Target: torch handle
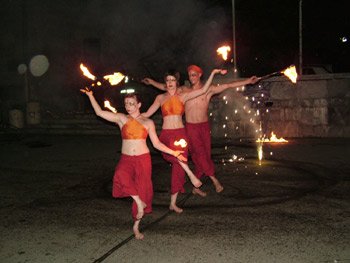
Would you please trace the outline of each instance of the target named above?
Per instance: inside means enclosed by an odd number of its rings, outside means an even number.
[[[260,80],[265,80],[272,77],[282,75],[282,72],[278,71],[278,72],[271,73],[263,76],[258,79]]]

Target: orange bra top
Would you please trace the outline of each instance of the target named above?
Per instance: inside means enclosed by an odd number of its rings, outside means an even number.
[[[146,139],[148,135],[148,132],[146,128],[139,122],[135,119],[131,117],[130,117],[128,121],[124,124],[121,130],[121,133],[122,139]]]
[[[175,115],[183,115],[185,111],[185,109],[184,105],[180,100],[178,96],[171,96],[170,99],[169,99],[161,105],[162,116]]]

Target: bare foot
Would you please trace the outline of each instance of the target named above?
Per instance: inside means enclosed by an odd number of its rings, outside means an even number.
[[[202,183],[198,178],[194,176],[195,177],[191,178],[191,183],[192,183],[194,187],[198,188],[202,186]]]
[[[222,185],[218,182],[216,183],[214,183],[215,189],[217,193],[219,193],[223,191],[224,189]]]
[[[135,239],[140,240],[144,239],[144,235],[139,231],[139,226],[140,220],[136,220],[133,227],[133,231],[135,236]]]
[[[138,211],[137,216],[136,214],[136,219],[139,220],[143,217],[144,213],[144,208],[148,207],[147,206],[146,203],[142,202],[141,205],[137,205]]]
[[[206,197],[207,195],[207,193],[198,188],[193,188],[192,192],[194,195],[198,195],[202,197]]]
[[[175,205],[170,205],[169,208],[171,211],[175,211],[177,213],[182,213],[183,211],[184,210]]]

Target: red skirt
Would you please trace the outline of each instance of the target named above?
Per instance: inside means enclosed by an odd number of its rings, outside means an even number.
[[[172,164],[171,181],[171,195],[179,192],[184,193],[185,176],[185,172],[179,163],[178,159],[171,155],[164,153],[162,153],[163,158],[167,161]],[[178,129],[163,129],[160,134],[159,138],[161,142],[171,149],[174,150],[179,150],[184,151],[183,156],[188,157],[188,147],[183,148],[180,146],[173,145],[175,141],[179,141],[181,139],[185,139],[188,144],[188,140],[185,128]]]
[[[140,198],[147,206],[144,210],[145,214],[153,212],[152,211],[153,187],[151,175],[152,174],[151,157],[149,153],[136,156],[133,156],[122,154],[118,163],[115,169],[115,173],[113,179],[113,190],[112,195],[116,198],[138,195]],[[137,206],[135,201],[133,201],[132,208],[132,215],[135,221],[137,213]]]

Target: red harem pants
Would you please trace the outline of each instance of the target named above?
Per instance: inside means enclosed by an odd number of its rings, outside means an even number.
[[[171,195],[179,192],[184,193],[185,176],[185,172],[179,163],[178,159],[171,155],[164,153],[162,153],[163,158],[167,161],[171,163],[172,167],[171,180]],[[188,144],[188,140],[185,128],[180,128],[178,129],[163,129],[160,134],[159,138],[161,142],[171,149],[174,150],[180,150],[185,152],[181,154],[187,158],[188,154],[188,147],[183,148],[180,146],[175,146],[173,142],[178,141],[181,139],[185,139]]]
[[[195,173],[196,177],[200,179],[203,174],[207,176],[215,176],[215,167],[213,162],[211,158],[211,142],[210,127],[209,122],[204,122],[202,123],[186,123],[186,130],[189,140],[189,151],[193,162],[195,166]]]
[[[153,188],[151,175],[152,171],[151,161],[151,157],[149,153],[133,156],[122,154],[118,163],[115,169],[115,172],[113,180],[113,190],[112,195],[116,198],[121,197],[125,197],[133,195],[138,195],[140,198],[147,206],[144,210],[145,214],[153,212],[152,211]],[[132,208],[132,216],[135,221],[138,209],[135,201],[133,201]]]

